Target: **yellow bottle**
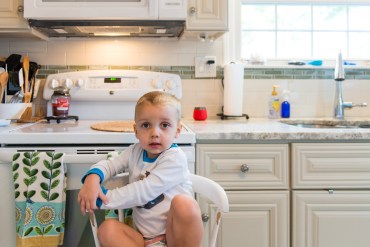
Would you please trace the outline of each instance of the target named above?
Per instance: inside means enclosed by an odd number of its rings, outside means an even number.
[[[280,117],[280,112],[281,104],[280,97],[278,94],[277,89],[278,85],[273,85],[273,90],[270,97],[269,102],[269,106],[268,104],[269,109],[268,116],[270,119],[276,119]]]

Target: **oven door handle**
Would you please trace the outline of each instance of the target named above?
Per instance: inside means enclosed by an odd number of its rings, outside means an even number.
[[[64,162],[66,163],[73,164],[94,164],[99,161],[102,160],[106,159],[107,155],[108,154],[65,154],[64,158]],[[14,160],[12,158],[14,154],[14,151],[12,151],[0,150],[0,163],[10,163]]]

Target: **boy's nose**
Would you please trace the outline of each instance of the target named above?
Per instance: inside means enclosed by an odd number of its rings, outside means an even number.
[[[152,137],[158,137],[160,132],[159,129],[160,128],[153,128],[151,134]]]

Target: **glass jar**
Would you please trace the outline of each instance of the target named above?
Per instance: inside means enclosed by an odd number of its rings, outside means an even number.
[[[195,107],[193,112],[193,116],[194,120],[202,121],[207,119],[207,112],[206,107]]]
[[[51,97],[51,101],[52,111],[53,116],[60,117],[64,117],[68,116],[69,106],[70,108],[70,102],[71,98],[68,89],[63,87],[58,87],[54,89],[54,93]]]

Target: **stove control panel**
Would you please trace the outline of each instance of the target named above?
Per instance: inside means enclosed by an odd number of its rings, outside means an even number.
[[[55,88],[60,87],[64,87],[69,89],[72,100],[79,101],[137,101],[141,96],[147,92],[156,90],[165,91],[171,93],[181,100],[182,94],[182,87],[180,75],[174,74],[148,71],[128,70],[89,70],[87,71],[81,71],[56,74],[52,74],[47,77],[44,92],[44,99],[50,100]]]

